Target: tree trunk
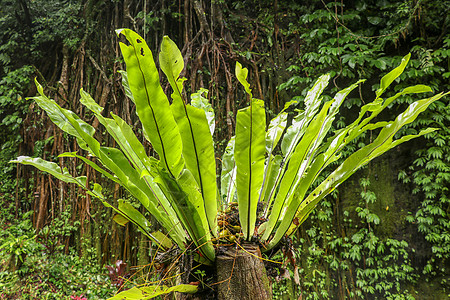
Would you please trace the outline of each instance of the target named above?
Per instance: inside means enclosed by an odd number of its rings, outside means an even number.
[[[243,244],[241,248],[228,248],[224,251],[220,251],[217,256],[216,260],[218,286],[217,299],[222,300],[259,300],[272,299],[272,288],[263,263],[260,250],[258,246],[253,244]]]

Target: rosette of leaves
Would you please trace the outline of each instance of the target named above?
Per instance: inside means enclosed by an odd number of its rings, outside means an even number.
[[[183,90],[184,79],[180,75],[184,67],[184,60],[175,43],[165,36],[162,42],[159,63],[172,88],[171,102],[163,91],[152,53],[143,38],[131,30],[121,29],[116,32],[128,41],[119,45],[127,67],[123,83],[135,105],[145,136],[158,154],[158,158],[148,156],[146,150],[125,121],[111,112],[111,119],[102,115],[102,108],[85,91],[81,90],[81,103],[90,109],[118,144],[117,148],[103,146],[93,137],[95,129],[72,112],[59,106],[55,101],[46,97],[41,86],[36,81],[39,95],[33,98],[57,126],[77,139],[80,148],[96,158],[99,164],[77,153],[62,153],[61,157],[76,157],[113,181],[123,186],[165,229],[165,234],[182,250],[191,250],[197,262],[212,265],[216,263],[216,248],[222,238],[240,244],[245,242],[256,244],[265,252],[274,249],[286,235],[291,235],[306,218],[319,201],[369,161],[402,143],[436,130],[428,127],[417,134],[394,138],[401,127],[411,122],[434,101],[442,97],[442,93],[413,103],[393,121],[370,123],[376,116],[398,98],[405,94],[431,92],[430,88],[423,85],[411,86],[386,99],[381,98],[382,94],[403,71],[411,55],[405,56],[400,65],[382,78],[375,100],[363,106],[356,120],[346,127],[330,133],[332,124],[346,96],[363,81],[358,82],[338,92],[331,101],[323,103],[321,95],[330,80],[330,75],[322,75],[304,98],[304,109],[295,116],[288,126],[288,103],[283,111],[267,123],[264,102],[253,97],[247,78],[248,70],[236,63],[236,77],[247,93],[250,105],[237,112],[235,135],[230,141],[223,157],[219,188],[216,182],[216,163],[214,155],[214,112],[204,95],[204,90],[191,95],[189,102]],[[167,241],[163,241],[160,234],[151,233],[149,221],[129,203],[120,200],[117,208],[108,203],[99,184],[90,185],[83,176],[75,177],[55,163],[36,158],[20,156],[14,162],[35,166],[66,182],[76,184],[117,212],[116,221],[120,223],[132,222],[146,235],[163,249],[167,247]],[[357,150],[320,183],[315,183],[322,171],[338,159],[343,148],[367,130],[375,130],[379,134],[371,143]],[[174,291],[195,293],[198,287],[190,285],[179,285],[174,287],[158,286],[138,288],[117,294],[118,299],[133,299],[137,294],[146,299]],[[231,214],[235,214],[236,224],[230,224]],[[280,151],[275,150],[278,144]]]

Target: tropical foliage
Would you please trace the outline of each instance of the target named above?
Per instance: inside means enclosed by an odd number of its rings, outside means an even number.
[[[288,109],[299,103],[288,102],[283,111],[270,121],[266,132],[264,101],[254,98],[247,79],[248,70],[237,63],[235,75],[245,89],[250,105],[238,111],[236,118],[236,135],[230,141],[223,157],[220,194],[216,182],[216,166],[213,141],[214,115],[202,91],[192,94],[190,105],[183,90],[184,79],[180,75],[184,68],[184,60],[174,42],[164,36],[159,57],[160,65],[173,90],[171,104],[162,88],[152,53],[143,38],[131,30],[124,29],[116,31],[129,42],[119,44],[127,66],[124,85],[134,103],[145,135],[158,155],[158,159],[147,155],[147,151],[124,120],[113,114],[108,118],[102,115],[102,108],[85,92],[81,90],[81,103],[92,112],[118,144],[118,148],[102,146],[95,138],[95,129],[69,110],[63,108],[45,96],[42,88],[37,81],[39,95],[33,98],[59,128],[76,138],[78,144],[89,156],[84,156],[73,152],[63,153],[59,157],[77,157],[108,178],[126,188],[156,220],[165,229],[164,233],[183,251],[191,251],[197,261],[206,264],[213,264],[215,260],[215,246],[225,241],[249,241],[260,244],[264,253],[277,247],[284,237],[292,235],[298,226],[303,223],[316,205],[357,170],[378,156],[404,142],[434,132],[434,128],[423,129],[418,134],[395,136],[403,126],[412,122],[432,103],[445,95],[441,93],[413,103],[393,121],[370,122],[402,95],[430,92],[430,88],[423,85],[410,86],[385,99],[381,98],[386,89],[403,73],[411,55],[405,56],[399,66],[383,77],[376,92],[374,101],[363,106],[358,116],[350,125],[330,133],[333,122],[345,98],[364,81],[361,80],[338,92],[332,100],[323,103],[322,93],[330,80],[329,74],[320,77],[307,94],[292,120],[288,119]],[[91,186],[84,176],[74,177],[65,169],[54,163],[37,158],[21,156],[15,162],[32,165],[66,182],[76,184],[117,212],[116,222],[123,225],[130,221],[163,250],[168,250],[159,233],[153,233],[146,217],[125,200],[120,200],[118,207],[112,206],[102,194],[102,187],[96,183]],[[349,156],[325,178],[316,182],[323,171],[332,165],[351,142],[366,131],[378,133],[375,139]],[[228,230],[227,211],[236,199],[239,212],[239,230],[232,240]],[[170,292],[171,288],[164,288],[155,294]],[[190,292],[197,290],[191,287]]]
[[[244,91],[232,74],[237,59],[247,68],[253,96],[264,100],[267,121],[272,120],[291,98],[299,102],[297,108],[303,108],[302,101],[317,78],[324,73],[330,73],[330,82],[323,94],[326,101],[343,88],[362,78],[370,79],[348,95],[330,131],[340,129],[353,122],[362,106],[372,99],[380,78],[399,64],[406,53],[412,52],[408,67],[382,97],[386,99],[410,85],[422,83],[431,87],[434,92],[449,90],[449,48],[448,13],[442,9],[450,1],[369,1],[339,2],[315,0],[300,3],[292,0],[196,1],[142,1],[44,0],[22,1],[3,0],[0,10],[0,169],[0,245],[21,237],[14,230],[26,214],[36,232],[27,233],[19,251],[27,252],[29,237],[33,237],[47,248],[45,259],[31,250],[24,258],[24,264],[15,271],[1,271],[0,284],[14,282],[18,285],[2,285],[5,297],[31,298],[40,288],[39,277],[45,282],[47,272],[55,283],[47,286],[57,298],[72,295],[69,287],[92,298],[96,291],[90,286],[91,295],[76,289],[77,284],[66,285],[56,278],[67,277],[60,267],[49,273],[44,266],[38,275],[22,271],[38,260],[79,270],[70,261],[74,253],[86,265],[92,263],[100,267],[96,272],[105,273],[104,265],[123,259],[128,265],[126,273],[134,274],[133,266],[147,266],[155,257],[156,247],[131,224],[120,226],[112,221],[113,211],[83,192],[79,186],[54,180],[47,174],[30,167],[7,163],[19,155],[38,156],[66,167],[70,173],[86,176],[88,182],[102,184],[102,194],[116,207],[118,198],[129,202],[150,220],[154,229],[160,228],[146,210],[118,184],[95,172],[79,158],[56,158],[58,153],[75,152],[85,156],[73,137],[59,130],[33,101],[25,98],[36,94],[34,76],[43,85],[46,95],[96,128],[96,137],[103,147],[117,145],[91,112],[79,103],[79,91],[81,87],[104,107],[104,112],[112,112],[130,124],[150,155],[156,154],[143,136],[130,99],[124,96],[119,70],[125,68],[116,37],[111,33],[117,28],[132,28],[141,34],[153,51],[159,48],[162,36],[166,34],[183,47],[182,52],[188,65],[181,74],[187,78],[184,87],[187,95],[205,86],[210,91],[200,94],[209,100],[215,113],[214,148],[217,163],[235,129],[236,111],[249,103]],[[407,143],[372,161],[319,202],[292,239],[283,239],[282,250],[290,249],[290,254],[283,259],[289,268],[276,270],[266,261],[269,273],[278,275],[273,287],[276,299],[317,298],[423,298],[430,294],[446,299],[449,288],[448,206],[449,120],[448,96],[433,103],[411,123],[404,126],[398,134],[416,134],[423,128],[432,127],[440,129]],[[354,151],[372,141],[377,135],[368,130],[347,146],[340,158],[323,171],[316,181],[315,187]],[[393,119],[421,94],[408,94],[399,98],[376,118],[382,120]],[[228,231],[219,231],[233,240],[240,231],[236,201],[231,204],[227,213]],[[197,267],[188,280],[180,276],[181,282],[212,280]],[[297,113],[292,105],[288,111],[288,125]],[[9,255],[3,251],[0,269],[4,268]],[[168,91],[167,78],[161,76],[163,90]],[[75,272],[81,281],[92,275]],[[169,287],[178,281],[167,275]],[[185,253],[179,260],[185,263],[189,261]],[[281,154],[279,145],[274,153]],[[142,280],[142,272],[135,273]],[[225,221],[219,216],[218,223]]]

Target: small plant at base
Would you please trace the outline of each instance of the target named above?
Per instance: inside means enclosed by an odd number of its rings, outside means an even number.
[[[112,285],[116,287],[119,291],[123,285],[125,281],[127,264],[125,263],[121,260],[117,260],[115,264],[115,266],[116,267],[107,265],[106,267],[108,270],[108,274],[110,278]]]

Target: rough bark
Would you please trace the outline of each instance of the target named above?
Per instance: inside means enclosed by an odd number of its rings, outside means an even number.
[[[218,284],[217,299],[222,300],[252,300],[257,299],[259,300],[272,299],[272,292],[271,285],[261,258],[261,253],[259,247],[253,244],[245,244],[237,248],[228,248],[218,254],[216,263],[217,269],[217,276]]]

